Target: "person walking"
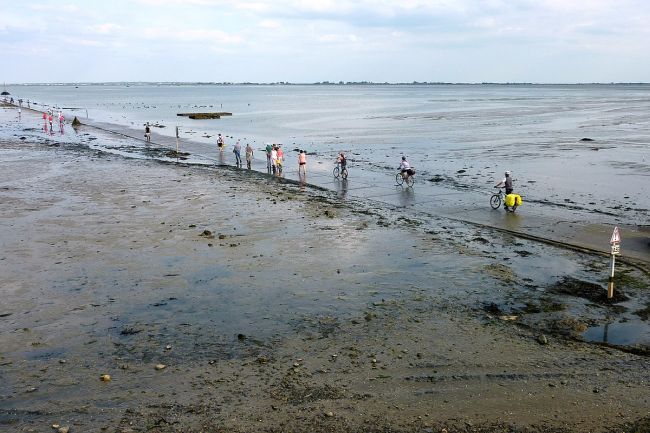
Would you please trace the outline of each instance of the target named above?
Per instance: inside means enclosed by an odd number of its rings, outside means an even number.
[[[276,145],[273,145],[271,151],[271,167],[273,174],[275,174],[277,169],[277,157],[278,159],[277,153],[277,149]]]
[[[304,150],[300,150],[298,157],[299,168],[298,170],[299,178],[301,175],[304,176],[306,175],[306,154]]]
[[[250,143],[247,143],[245,151],[246,153],[247,169],[251,170],[251,166],[254,152],[252,146],[251,147]]]
[[[151,128],[148,122],[145,126],[145,136],[146,142],[150,142],[151,140]]]
[[[272,170],[272,145],[269,143],[267,143],[265,148],[267,160],[267,172],[270,174]]]
[[[64,131],[64,127],[65,119],[63,113],[60,112],[58,120],[59,120],[59,128],[61,133],[65,132]]]
[[[284,157],[282,148],[280,144],[278,144],[277,149],[277,159],[276,163],[278,172],[278,174],[282,174],[283,166],[283,161]]]
[[[225,142],[224,139],[220,133],[218,134],[217,143],[218,147],[220,152],[223,152],[225,146]]]
[[[51,114],[49,114],[48,119],[49,123],[50,133],[53,133],[53,115]]]
[[[236,162],[236,166],[240,169],[242,164],[241,159],[241,145],[239,140],[237,140],[233,148],[233,153],[235,154]]]

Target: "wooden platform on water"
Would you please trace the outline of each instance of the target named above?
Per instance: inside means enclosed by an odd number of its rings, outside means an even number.
[[[177,116],[181,116],[188,117],[191,119],[199,119],[197,120],[206,119],[218,119],[224,116],[232,116],[232,113],[228,112],[209,112],[205,113],[177,113]]]

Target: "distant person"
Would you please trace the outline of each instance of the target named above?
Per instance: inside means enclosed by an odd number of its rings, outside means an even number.
[[[298,171],[299,177],[302,173],[303,176],[306,175],[306,155],[305,151],[301,149],[299,153],[298,158],[299,167]]]
[[[277,169],[277,161],[278,157],[277,154],[277,149],[276,145],[272,145],[271,156],[271,169],[274,175],[276,173]]]
[[[236,162],[236,166],[240,169],[242,165],[241,156],[241,145],[239,140],[237,140],[233,148],[233,153],[235,154]]]
[[[272,145],[268,142],[265,148],[267,160],[267,172],[271,174],[272,168]]]
[[[402,156],[400,164],[398,169],[400,170],[403,179],[405,179],[409,176],[411,176],[415,173],[411,167],[405,156]]]
[[[220,152],[223,152],[225,146],[225,142],[224,139],[220,133],[218,134],[217,143],[218,147]]]
[[[346,169],[347,164],[347,160],[343,152],[340,152],[337,157],[337,163],[339,164],[341,173],[344,169]]]
[[[281,145],[277,145],[277,158],[276,162],[278,173],[281,174],[283,169],[283,162],[284,158],[283,151]]]
[[[51,114],[48,115],[48,120],[49,124],[50,132],[53,132],[53,115]]]
[[[252,161],[254,154],[254,152],[252,146],[251,147],[250,143],[247,143],[245,151],[246,153],[247,169],[251,170]]]
[[[148,122],[145,126],[145,136],[146,142],[150,142],[151,140],[151,128]]]
[[[506,176],[502,179],[503,180],[494,186],[497,187],[505,187],[505,194],[507,195],[513,193],[513,181],[511,177],[511,172],[506,170],[505,175]]]
[[[65,121],[63,113],[59,112],[59,119],[58,117],[59,123],[59,128],[61,133],[63,133],[64,129],[64,123]]]
[[[21,118],[21,107],[19,107],[18,110],[18,117],[20,121]]]
[[[22,107],[23,102],[22,98],[20,98],[18,99],[19,107],[23,108]]]
[[[47,127],[47,120],[48,116],[47,112],[44,111],[42,115],[42,119],[44,120],[44,125],[46,129]]]
[[[30,101],[28,98],[27,102],[28,110],[30,107]]]

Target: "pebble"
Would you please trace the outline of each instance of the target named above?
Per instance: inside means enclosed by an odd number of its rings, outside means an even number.
[[[70,429],[68,426],[62,426],[58,430],[57,429],[58,433],[68,433]]]
[[[166,350],[170,350],[172,349],[172,345],[166,345],[165,348]]]
[[[108,374],[103,374],[100,376],[100,380],[104,382],[108,382],[111,381],[111,376]]]
[[[166,368],[166,365],[164,364],[156,364],[155,367],[156,370],[162,370]]]
[[[541,334],[542,335],[538,336],[537,340],[539,344],[545,345],[549,343],[547,338],[545,335]]]
[[[327,417],[333,417],[334,415],[332,411],[327,411],[323,414]]]

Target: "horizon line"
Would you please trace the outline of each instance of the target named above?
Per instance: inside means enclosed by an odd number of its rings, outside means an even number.
[[[648,85],[650,82],[506,82],[491,81],[477,82],[461,82],[427,81],[393,82],[361,81],[326,81],[304,82],[274,81],[270,82],[257,82],[245,81],[241,82],[221,81],[222,82],[214,81],[93,81],[71,82],[36,82],[14,83],[4,84],[4,87],[11,86],[27,86],[31,85],[42,86],[91,85],[140,85],[144,84],[167,85],[252,85],[328,85],[332,86],[351,85],[389,85],[393,86],[404,85],[470,85],[474,86],[487,85],[525,85],[548,86],[593,85]]]

